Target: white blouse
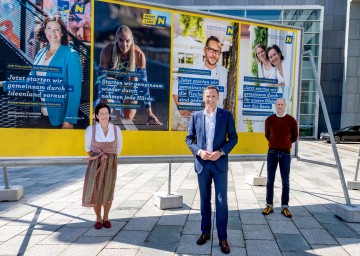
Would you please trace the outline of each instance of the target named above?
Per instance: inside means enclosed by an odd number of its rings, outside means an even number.
[[[49,59],[45,59],[46,55],[47,54],[43,54],[43,55],[39,61],[40,62],[36,65],[40,65],[49,66],[50,63],[55,54],[55,52]],[[48,111],[46,107],[41,107],[41,112],[44,116],[48,116]],[[36,72],[36,75],[39,76],[46,76],[46,72]],[[45,102],[45,98],[41,98],[41,101],[44,102]]]
[[[100,125],[97,121],[96,125],[95,123],[96,127],[95,140],[98,142],[112,142],[115,140],[114,125],[110,123],[108,126],[108,132],[106,136],[105,135]],[[91,150],[91,146],[92,136],[93,126],[89,126],[86,128],[85,135],[85,148],[86,152],[90,152]],[[120,154],[122,147],[122,143],[123,139],[122,138],[122,134],[120,129],[117,125],[116,128],[117,135],[116,150],[116,154]]]
[[[276,79],[276,68],[272,66],[271,66],[269,70],[267,70],[263,64],[259,63],[258,66],[258,74],[259,78]]]

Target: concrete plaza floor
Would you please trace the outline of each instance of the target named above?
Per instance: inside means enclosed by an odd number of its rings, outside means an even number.
[[[202,246],[195,245],[200,232],[199,194],[196,175],[192,163],[172,164],[172,191],[180,193],[184,198],[183,208],[168,210],[161,210],[153,204],[152,196],[157,191],[167,191],[168,164],[137,164],[119,165],[115,196],[110,216],[113,226],[109,229],[94,230],[95,216],[92,209],[81,207],[81,200],[85,166],[52,166],[8,168],[10,186],[20,185],[24,186],[24,197],[16,202],[0,202],[0,255],[69,255],[73,256],[84,255],[142,255],[146,256],[189,255],[223,255],[220,250],[215,227],[213,228],[212,239]],[[281,180],[278,172],[275,187],[275,212],[267,216],[260,214],[265,204],[266,186],[251,186],[245,182],[245,175],[257,175],[263,162],[230,162],[228,188],[229,219],[228,230],[228,240],[231,247],[231,255],[266,256],[284,255],[288,256],[303,255],[360,255],[360,223],[346,223],[334,215],[338,203],[344,205],[345,201],[337,169],[309,163],[295,159],[292,162],[291,177],[290,211],[294,214],[292,219],[285,218],[280,212]],[[330,145],[320,141],[300,141],[299,146],[299,155],[303,158],[335,164]],[[346,180],[354,180],[359,144],[340,144],[338,148]],[[349,190],[351,204],[360,204],[360,190]],[[4,186],[4,179],[0,177],[0,186]]]

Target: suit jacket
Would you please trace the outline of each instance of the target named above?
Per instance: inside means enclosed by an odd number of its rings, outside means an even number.
[[[78,118],[78,113],[81,95],[82,77],[82,68],[79,56],[77,52],[68,46],[61,45],[53,57],[49,65],[49,66],[61,68],[61,73],[49,72],[46,73],[46,77],[59,78],[63,79],[63,84],[66,89],[71,88],[68,92],[66,99],[45,99],[46,102],[58,103],[62,104],[62,108],[47,107],[50,122],[52,126],[56,126],[60,125],[64,122],[68,122],[76,125]],[[45,53],[49,46],[47,46],[39,51],[35,58],[34,65],[37,65]]]
[[[225,152],[225,156],[221,156],[215,163],[217,167],[220,171],[224,172],[228,171],[228,155],[237,143],[238,139],[233,118],[230,111],[218,108],[217,107],[215,130],[213,145],[213,151],[219,150],[221,149]],[[202,111],[197,111],[192,114],[188,127],[188,133],[186,137],[186,141],[187,145],[191,151],[195,158],[195,173],[201,173],[206,162],[206,161],[202,159],[197,154],[200,149],[206,150],[206,142],[205,119],[204,110],[200,110]]]

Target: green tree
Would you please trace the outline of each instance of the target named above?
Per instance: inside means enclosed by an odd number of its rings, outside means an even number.
[[[236,119],[236,115],[235,117],[236,109],[236,101],[237,99],[236,94],[237,82],[236,84],[238,71],[237,68],[237,64],[238,58],[237,60],[238,52],[238,45],[239,23],[236,23],[232,24],[234,27],[234,32],[232,36],[232,45],[230,48],[229,56],[230,58],[228,70],[229,70],[228,74],[227,87],[227,95],[226,100],[225,109],[229,110],[232,114],[235,121]]]
[[[255,39],[253,43],[252,44],[252,49],[254,49],[257,44],[261,43],[267,46],[268,36],[268,28],[262,27],[255,27],[254,29]],[[252,55],[253,59],[251,65],[251,71],[254,76],[258,77],[258,67],[254,51],[252,51]]]
[[[250,121],[248,117],[247,117],[245,119],[248,132],[253,132],[253,123],[251,119]]]
[[[203,43],[205,43],[206,39],[203,23],[205,18],[201,17],[193,16],[181,14],[180,17],[180,23],[182,24],[183,30],[183,36],[190,36],[194,37],[198,39]]]

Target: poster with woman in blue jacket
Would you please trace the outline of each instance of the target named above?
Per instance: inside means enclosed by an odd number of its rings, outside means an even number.
[[[13,120],[15,125],[9,127],[24,128],[50,128],[66,129],[83,128],[89,124],[85,120],[84,115],[79,116],[79,112],[82,88],[82,67],[78,52],[69,46],[69,42],[68,33],[65,25],[60,16],[46,17],[36,34],[38,40],[44,47],[38,52],[28,75],[19,75],[19,70],[25,73],[26,65],[11,63],[7,63],[7,71],[6,82],[2,83],[4,93],[7,98],[7,105],[15,109],[10,112],[10,116]]]

